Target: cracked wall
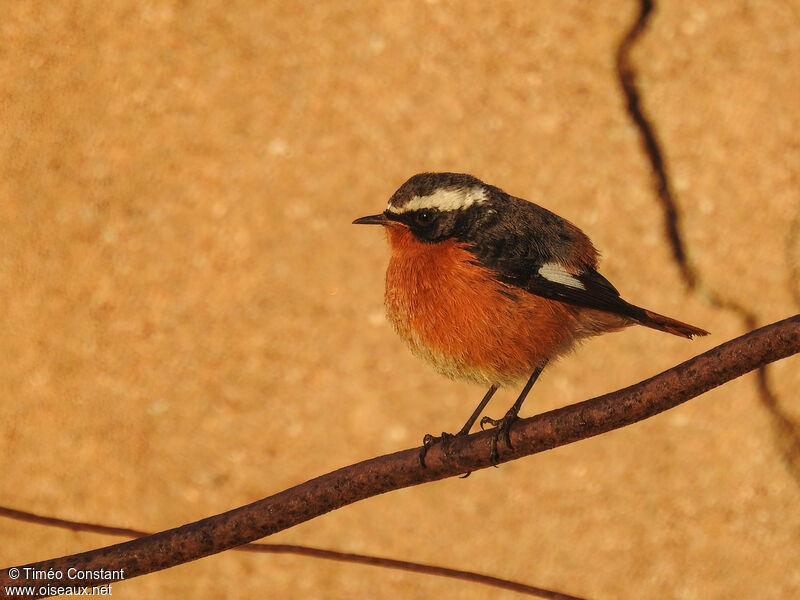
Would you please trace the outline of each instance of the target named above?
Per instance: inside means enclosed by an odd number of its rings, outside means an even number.
[[[421,170],[464,170],[558,212],[583,228],[603,252],[602,271],[630,301],[708,328],[713,336],[692,343],[636,328],[590,342],[544,374],[525,410],[553,408],[643,379],[744,331],[741,317],[687,291],[667,240],[648,161],[618,85],[614,53],[640,9],[636,2],[329,3],[301,6],[285,3],[87,2],[68,9],[56,3],[13,3],[0,24],[0,120],[0,278],[3,421],[0,431],[1,504],[51,515],[147,529],[165,528],[242,504],[355,460],[418,444],[423,432],[455,428],[483,390],[445,381],[409,355],[381,316],[385,241],[348,223],[377,209],[407,176]],[[798,594],[799,492],[753,374],[638,426],[497,469],[372,499],[283,533],[272,539],[468,568],[588,597],[783,598]],[[799,159],[800,6],[795,2],[669,3],[657,7],[630,54],[642,103],[662,149],[687,251],[707,290],[744,307],[762,324],[797,312]],[[378,588],[386,598],[485,597],[485,589],[422,577],[290,557],[223,555],[120,585],[114,595],[221,597],[370,596]],[[0,520],[0,562],[10,564],[94,547],[108,540]],[[798,358],[771,366],[768,384],[782,415],[797,423]],[[507,391],[488,408],[493,415],[511,402]]]

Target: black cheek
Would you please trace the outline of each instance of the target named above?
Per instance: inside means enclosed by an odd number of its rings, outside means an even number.
[[[410,227],[412,232],[421,242],[432,243],[439,241],[437,233],[436,223],[421,224],[416,224]]]
[[[449,213],[442,216],[439,225],[439,233],[444,238],[455,238],[461,241],[465,241],[464,238],[466,233],[469,229],[469,219],[464,219],[462,215],[451,213]]]
[[[434,225],[435,236],[441,240],[446,239],[453,236],[453,220],[449,216],[440,218]]]
[[[458,238],[457,231],[457,221],[454,215],[448,214],[439,214],[432,221],[425,223],[417,222],[411,225],[411,229],[415,236],[422,241],[430,243],[437,243],[454,237]]]

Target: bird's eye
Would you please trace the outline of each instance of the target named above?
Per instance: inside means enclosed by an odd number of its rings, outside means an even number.
[[[428,224],[433,221],[434,216],[432,212],[427,210],[423,210],[415,213],[415,219],[418,224],[423,225]]]

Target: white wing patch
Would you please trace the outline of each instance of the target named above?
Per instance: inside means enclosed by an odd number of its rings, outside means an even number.
[[[586,289],[583,283],[574,276],[567,272],[565,268],[561,264],[554,262],[549,262],[542,265],[538,271],[539,275],[552,282],[557,283],[571,287],[581,289]]]
[[[415,196],[402,206],[394,207],[390,202],[388,209],[393,213],[398,214],[423,209],[436,209],[445,212],[462,209],[485,201],[487,197],[486,190],[478,185],[470,188],[450,188],[438,189],[428,196]]]

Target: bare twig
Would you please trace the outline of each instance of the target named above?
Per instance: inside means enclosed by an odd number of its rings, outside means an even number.
[[[71,567],[80,571],[101,569],[112,570],[123,569],[127,579],[180,564],[232,548],[272,534],[344,506],[378,494],[489,467],[490,440],[493,432],[489,430],[455,441],[445,451],[440,444],[433,447],[426,458],[427,469],[420,468],[418,449],[414,448],[372,459],[337,470],[243,507],[154,535],[74,555],[38,562],[24,567],[64,572],[64,578],[47,581],[55,585],[92,585],[97,579],[66,580],[66,573]],[[510,431],[514,450],[502,447],[499,459],[504,462],[594,436],[637,422],[673,407],[762,365],[800,352],[800,315],[796,315],[723,344],[656,376],[625,389],[519,421]],[[0,572],[0,586],[15,585],[6,568]]]
[[[514,581],[470,571],[395,559],[289,544],[274,544],[250,543],[232,550],[272,554],[291,554],[327,560],[360,564],[450,578],[487,585],[549,600],[584,600],[582,598]],[[11,519],[79,532],[85,532],[139,538],[154,534],[139,530],[57,518],[0,506],[0,515]]]

